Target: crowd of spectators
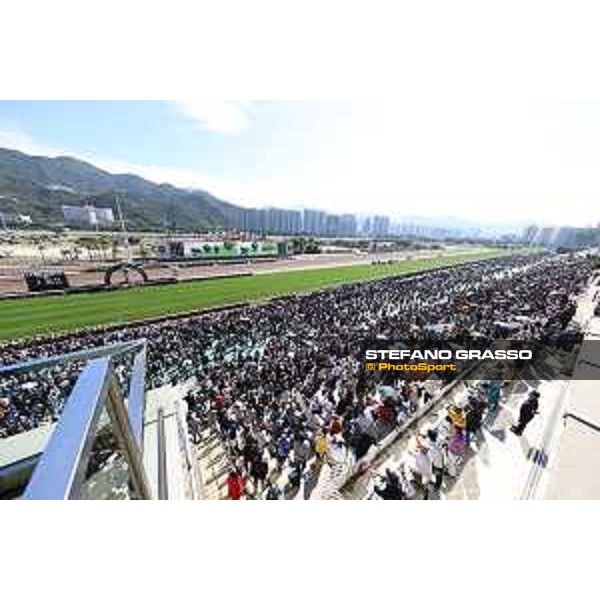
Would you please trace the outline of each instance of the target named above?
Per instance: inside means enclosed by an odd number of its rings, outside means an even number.
[[[398,382],[389,394],[364,373],[363,351],[367,341],[376,337],[408,340],[455,339],[551,339],[564,333],[575,311],[574,299],[591,275],[591,264],[583,257],[511,256],[402,277],[349,284],[309,294],[287,297],[236,309],[109,330],[99,329],[6,344],[0,348],[0,365],[141,338],[149,340],[148,375],[150,388],[195,378],[193,390],[187,395],[189,430],[194,441],[200,443],[206,427],[216,428],[227,447],[232,467],[230,478],[253,482],[253,493],[273,497],[284,492],[276,489],[272,471],[287,468],[291,487],[297,484],[311,459],[324,460],[342,446],[361,458],[374,443],[431,398],[430,387],[419,383]],[[75,362],[68,368],[46,370],[35,376],[9,376],[0,381],[0,437],[11,435],[57,419],[80,366]],[[126,378],[127,365],[120,365]]]
[[[503,384],[498,379],[474,384],[468,387],[465,395],[460,395],[447,405],[441,407],[433,421],[413,435],[409,441],[407,450],[396,465],[387,464],[372,477],[371,487],[367,497],[380,500],[405,500],[419,497],[425,499],[441,494],[443,484],[448,488],[456,476],[472,443],[480,434],[484,420],[493,420],[498,413]]]

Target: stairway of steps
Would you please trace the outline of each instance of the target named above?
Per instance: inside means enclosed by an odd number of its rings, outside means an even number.
[[[344,499],[340,492],[336,490],[329,495],[327,499],[330,500],[344,500]]]
[[[202,483],[202,493],[203,499],[210,500],[221,500],[227,498],[227,492],[226,481],[230,468],[230,462],[226,450],[217,431],[212,427],[207,427],[202,433],[201,437],[202,441],[195,446],[196,457]]]
[[[353,463],[347,455],[345,460],[326,464],[322,469],[317,483],[311,494],[311,499],[329,500],[332,499],[342,499],[339,489],[351,471]]]

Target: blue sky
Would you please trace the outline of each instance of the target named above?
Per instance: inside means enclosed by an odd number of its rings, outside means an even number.
[[[287,205],[291,203],[329,205],[327,198],[319,198],[319,186],[315,185],[340,150],[336,142],[336,123],[345,111],[341,105],[311,102],[256,102],[222,101],[167,102],[149,101],[1,101],[0,106],[0,145],[17,148],[27,152],[52,155],[67,154],[86,159],[112,171],[130,170],[158,181],[167,181],[178,185],[203,187],[217,194],[252,205],[264,204]]]
[[[353,102],[333,101],[0,101],[0,145],[44,155],[66,154],[81,158],[113,172],[134,172],[153,180],[188,187],[201,187],[226,199],[250,206],[317,206],[336,212],[383,212],[401,217],[408,215],[444,216],[488,222],[535,221],[586,225],[600,221],[597,199],[600,195],[600,144],[600,105],[528,99],[518,102],[497,95],[468,101],[434,96]]]

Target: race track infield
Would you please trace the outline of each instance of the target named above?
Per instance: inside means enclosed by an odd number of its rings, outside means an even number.
[[[165,316],[250,301],[256,301],[293,293],[309,292],[341,284],[389,277],[471,262],[506,255],[506,250],[485,250],[481,252],[443,257],[399,261],[391,264],[371,265],[358,265],[334,268],[323,268],[261,274],[249,277],[196,281],[153,287],[141,287],[115,291],[0,301],[0,340],[10,340],[57,332],[63,332],[101,325],[117,325],[147,318]]]

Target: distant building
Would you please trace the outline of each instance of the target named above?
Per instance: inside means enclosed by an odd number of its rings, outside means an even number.
[[[300,233],[302,229],[302,214],[298,211],[274,208],[262,209],[248,208],[250,209],[239,209],[237,212],[226,215],[228,225],[233,226],[241,230],[259,233],[281,234],[292,235]]]
[[[327,214],[325,221],[325,228],[324,235],[331,237],[335,237],[339,235],[341,220],[340,215],[331,214]]]
[[[303,232],[310,235],[325,235],[326,229],[326,221],[327,217],[326,212],[314,210],[304,210],[303,215]]]
[[[535,239],[535,243],[544,246],[550,246],[552,245],[557,233],[557,229],[553,227],[544,227],[538,231]]]
[[[371,230],[370,234],[374,237],[384,237],[388,234],[390,225],[390,221],[389,217],[383,216],[375,216],[372,220]]]
[[[110,224],[114,222],[114,215],[111,208],[97,208],[91,205],[79,206],[74,206],[62,205],[63,217],[67,223],[88,226],[93,226]]]
[[[345,214],[340,216],[340,228],[339,235],[343,237],[353,237],[357,235],[357,220],[354,214]]]
[[[371,217],[361,218],[359,225],[359,231],[360,235],[365,236],[365,237],[370,235],[371,231]]]
[[[536,225],[532,225],[528,227],[523,231],[522,242],[526,244],[533,244],[536,239],[539,229]]]
[[[559,229],[554,242],[555,248],[577,249],[596,246],[600,245],[600,231],[596,228],[585,228],[565,227]]]
[[[589,247],[594,247],[600,245],[600,231],[598,228],[556,227],[545,227],[538,231],[534,239],[533,243],[550,248],[574,250]]]
[[[267,232],[277,234],[295,234],[300,233],[302,220],[301,213],[298,211],[273,208],[267,210],[267,217],[266,228]]]
[[[17,213],[6,213],[0,212],[0,224],[2,227],[6,227],[10,225],[15,226],[24,226],[31,225],[33,221],[30,215],[26,215]]]
[[[249,231],[258,232],[262,230],[261,215],[259,210],[253,208],[244,211],[245,218],[244,221],[244,229]]]
[[[228,211],[225,215],[228,225],[241,230],[266,234],[285,235],[297,235],[302,234],[314,236],[347,237],[355,237],[358,232],[358,224],[356,216],[352,214],[330,214],[322,211],[307,209],[301,211],[289,209],[269,208],[262,209],[250,208],[236,211]]]
[[[289,210],[284,212],[288,213],[287,214],[286,221],[286,233],[294,235],[301,233],[302,229],[302,212],[294,210]]]
[[[63,217],[67,223],[86,225],[95,225],[97,222],[95,210],[93,210],[93,207],[87,206],[82,207],[78,206],[62,206]]]
[[[99,224],[109,224],[115,222],[113,211],[111,208],[95,208],[96,216],[97,220]]]

